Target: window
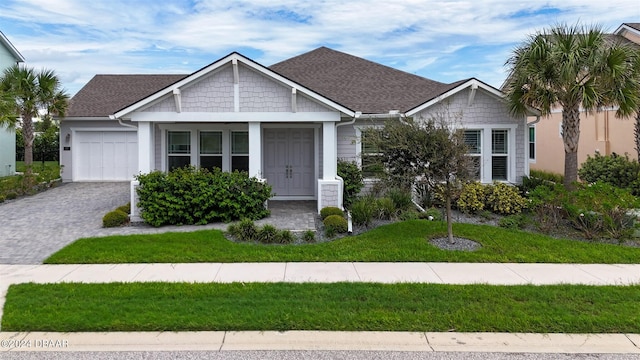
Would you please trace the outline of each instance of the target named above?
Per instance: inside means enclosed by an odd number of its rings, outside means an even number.
[[[492,135],[491,139],[492,143],[491,147],[492,149],[491,156],[492,166],[492,180],[500,180],[504,181],[508,180],[508,130],[492,130]]]
[[[382,166],[380,153],[379,149],[376,145],[371,143],[371,141],[367,141],[367,131],[376,131],[373,129],[367,129],[366,131],[362,131],[361,136],[361,149],[362,171],[363,177],[367,178],[376,177],[381,174],[383,170]]]
[[[167,131],[168,157],[168,169],[170,170],[187,166],[191,164],[191,148],[190,131]]]
[[[529,143],[528,141],[529,147],[529,159],[531,160],[535,160],[536,151],[535,142],[535,127],[531,125],[528,129],[529,133]]]
[[[200,132],[200,136],[199,138],[200,144],[199,153],[200,157],[199,162],[201,168],[205,168],[211,170],[216,167],[222,170],[222,132],[208,132]]]
[[[248,132],[244,131],[240,132],[231,132],[231,171],[249,171],[249,141]]]
[[[477,180],[481,180],[481,175],[482,141],[481,142],[482,134],[482,130],[464,130],[464,141],[468,148],[468,156],[472,157],[472,175],[473,179]]]

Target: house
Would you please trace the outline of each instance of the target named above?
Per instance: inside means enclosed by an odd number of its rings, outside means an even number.
[[[578,148],[578,162],[579,166],[586,160],[588,155],[593,156],[596,152],[606,156],[615,153],[622,155],[626,153],[632,158],[637,158],[634,139],[634,130],[635,122],[634,117],[624,119],[616,118],[615,113],[618,108],[614,107],[591,113],[580,111],[580,136]],[[531,168],[560,174],[564,174],[564,145],[561,132],[562,118],[561,108],[558,108],[531,127],[529,137],[530,146],[529,159]],[[609,35],[612,40],[633,43],[640,46],[640,23],[623,23],[614,33]]]
[[[460,124],[466,128],[468,140],[480,165],[478,179],[488,183],[495,180],[517,183],[528,173],[526,138],[528,129],[525,117],[511,117],[500,91],[474,78],[447,84],[434,81],[328,48],[322,47],[271,66],[266,67],[238,53],[234,52],[191,74],[179,75],[96,75],[72,98],[67,116],[61,123],[61,163],[64,169],[62,181],[96,181],[131,180],[134,174],[158,170],[165,171],[186,165],[248,171],[250,175],[266,180],[273,188],[275,199],[316,200],[318,208],[342,205],[342,180],[336,175],[338,158],[361,162],[367,158],[367,146],[360,141],[362,128],[400,115],[426,119],[445,109],[460,115]]]
[[[16,156],[16,138],[15,131],[7,126],[0,125],[0,177],[12,175],[15,173],[16,168],[15,164]],[[19,52],[2,32],[0,32],[0,74],[4,72],[4,70],[14,65],[25,61],[24,57]]]

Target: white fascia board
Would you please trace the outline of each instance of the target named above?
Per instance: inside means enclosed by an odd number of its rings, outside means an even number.
[[[121,110],[114,114],[115,118],[121,118],[152,103],[157,100],[173,92],[174,89],[178,89],[189,83],[196,81],[200,78],[207,75],[228,63],[239,62],[251,68],[268,76],[277,81],[297,90],[318,101],[349,116],[355,116],[355,112],[320,95],[298,84],[243,56],[235,52],[227,56],[194,73],[162,90],[155,93],[144,99]]]
[[[637,35],[638,36],[640,36],[640,31],[625,24],[621,24],[614,32],[614,34],[618,35],[622,35],[623,30],[624,31],[628,31]]]
[[[412,116],[427,108],[439,103],[445,99],[454,95],[459,92],[468,88],[478,87],[476,89],[482,89],[484,92],[500,101],[505,102],[505,96],[503,92],[476,79],[470,79],[470,80],[448,91],[425,103],[413,109],[409,110],[406,114],[406,116]],[[529,111],[528,115],[539,116],[540,112],[537,110],[532,108],[528,108]]]
[[[62,122],[71,121],[100,121],[111,120],[115,120],[108,116],[103,116],[105,117],[68,117],[60,118],[58,119]]]
[[[334,112],[305,112],[301,113],[283,112],[225,112],[221,113],[207,112],[188,112],[184,113],[166,112],[136,112],[129,115],[132,122],[140,122],[145,121],[157,123],[184,123],[199,122],[204,123],[227,122],[263,122],[340,122],[340,112],[336,111]]]
[[[15,58],[17,62],[25,62],[25,58],[23,56],[15,47],[4,34],[0,30],[0,41],[9,51],[14,57]]]

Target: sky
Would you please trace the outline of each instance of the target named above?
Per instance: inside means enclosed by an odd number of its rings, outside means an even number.
[[[68,94],[73,95],[96,74],[189,74],[235,51],[266,66],[324,46],[444,83],[475,77],[495,87],[500,87],[508,71],[504,65],[515,47],[537,32],[559,24],[597,25],[607,32],[613,32],[623,23],[640,22],[640,0],[358,0],[24,0],[1,0],[0,5],[0,29],[25,58],[27,66],[55,70]]]

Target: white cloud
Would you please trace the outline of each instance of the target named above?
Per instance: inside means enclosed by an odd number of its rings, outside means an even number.
[[[310,1],[288,0],[241,0],[230,2],[215,0],[132,1],[122,0],[4,0],[0,5],[0,28],[25,56],[29,66],[53,68],[61,75],[66,86],[73,93],[95,73],[191,72],[233,51],[239,51],[259,62],[268,65],[324,45],[428,77],[447,82],[473,76],[499,87],[504,75],[503,64],[513,47],[535,31],[560,23],[600,24],[610,32],[623,22],[629,22],[640,17],[640,7],[637,0],[586,1],[582,0],[515,1],[507,0],[350,0],[326,0]],[[488,45],[492,51],[474,53],[475,58],[468,58],[467,51]]]

